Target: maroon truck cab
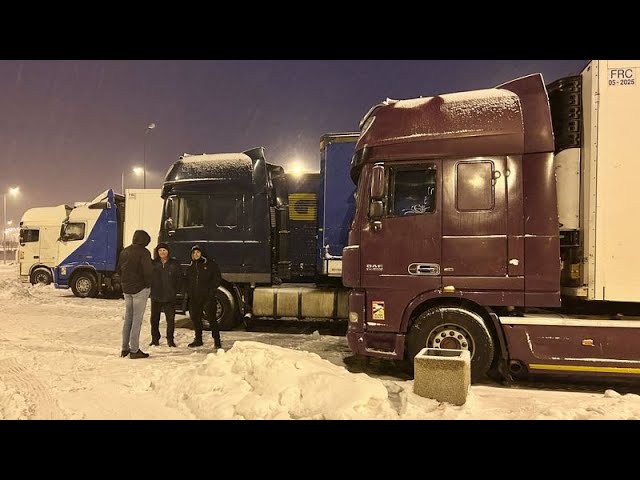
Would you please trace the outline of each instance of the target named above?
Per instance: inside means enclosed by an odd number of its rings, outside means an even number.
[[[348,344],[354,353],[393,359],[412,358],[425,346],[472,350],[472,377],[477,378],[488,371],[505,341],[496,313],[523,307],[560,307],[560,247],[554,166],[554,140],[547,92],[541,76],[533,74],[490,89],[399,101],[389,100],[371,109],[361,122],[361,133],[352,164],[352,177],[358,182],[356,211],[349,236],[349,245],[343,252],[343,283],[353,289],[349,298]]]

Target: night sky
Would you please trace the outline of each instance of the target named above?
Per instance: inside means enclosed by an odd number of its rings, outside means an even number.
[[[320,136],[326,133],[356,131],[361,118],[371,106],[387,98],[402,99],[490,87],[526,74],[541,72],[548,83],[560,77],[580,73],[588,60],[464,61],[353,61],[295,60],[277,61],[10,61],[0,60],[0,195],[11,186],[20,185],[20,197],[7,199],[7,218],[17,223],[26,208],[89,200],[111,186],[119,193],[124,170],[126,188],[142,188],[142,179],[130,172],[134,166],[142,166],[146,127],[153,121],[157,127],[147,137],[147,188],[159,187],[168,168],[183,153],[213,153],[236,152],[264,145],[268,162],[286,166],[298,158],[310,170],[318,170]]]

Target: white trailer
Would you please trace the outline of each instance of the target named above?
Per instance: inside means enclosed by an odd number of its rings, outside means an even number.
[[[152,254],[158,241],[163,204],[160,189],[126,189],[125,196],[125,205],[124,238],[123,236],[124,247],[128,246],[132,243],[133,233],[137,230],[144,230],[151,236],[151,242],[147,247]]]
[[[577,286],[563,288],[563,294],[590,300],[625,302],[640,302],[640,256],[635,250],[640,234],[640,224],[636,219],[638,204],[638,179],[640,175],[638,116],[640,112],[639,60],[592,60],[581,73],[582,84],[581,109],[583,122],[581,148],[564,150],[556,156],[560,229],[566,231],[577,230],[580,248],[571,272]]]

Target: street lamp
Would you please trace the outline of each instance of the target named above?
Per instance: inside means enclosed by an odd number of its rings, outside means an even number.
[[[6,263],[6,229],[7,225],[6,212],[6,208],[7,194],[14,197],[19,193],[19,187],[10,187],[8,191],[3,194],[3,216],[2,231],[3,235],[2,239],[3,253],[3,263]]]
[[[134,167],[133,166],[132,171],[135,175],[139,176],[143,174],[144,169],[140,167]],[[123,169],[121,177],[121,184],[122,192],[123,196],[125,194],[124,181],[125,176],[125,172]]]
[[[155,123],[151,123],[146,127],[144,136],[143,157],[143,188],[147,189],[146,188],[146,156],[147,140],[146,140],[149,133],[156,127]]]

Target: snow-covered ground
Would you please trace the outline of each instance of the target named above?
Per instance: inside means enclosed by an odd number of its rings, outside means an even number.
[[[412,381],[371,371],[367,373],[352,373],[345,368],[344,359],[350,356],[344,337],[297,333],[236,331],[222,333],[224,350],[213,353],[211,338],[207,334],[204,347],[193,350],[186,347],[193,335],[186,317],[178,316],[177,348],[149,347],[148,308],[140,342],[151,358],[136,360],[119,358],[123,300],[77,299],[69,291],[40,286],[31,287],[17,282],[15,265],[0,265],[0,419],[640,419],[640,396],[633,394],[622,395],[611,389],[597,393],[517,387],[472,386],[466,405],[457,407],[416,396],[412,392]]]

